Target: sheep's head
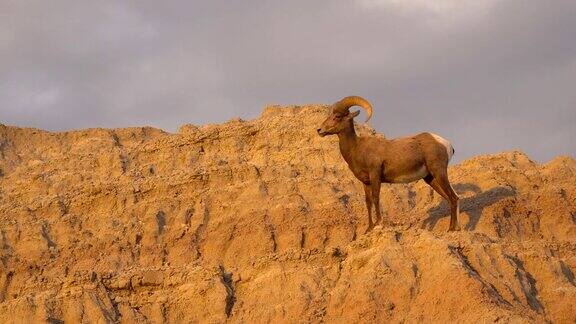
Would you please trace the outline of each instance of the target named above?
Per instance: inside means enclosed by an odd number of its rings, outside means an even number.
[[[359,115],[359,111],[350,113],[349,108],[353,106],[359,106],[366,109],[368,116],[366,122],[368,122],[372,114],[372,107],[368,101],[358,96],[348,96],[333,104],[328,117],[317,130],[318,134],[322,137],[328,135],[338,134],[349,126],[353,118]]]

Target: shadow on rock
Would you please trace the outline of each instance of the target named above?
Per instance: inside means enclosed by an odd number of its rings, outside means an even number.
[[[469,220],[464,229],[469,231],[475,229],[480,219],[484,208],[493,204],[507,197],[515,196],[516,194],[515,190],[511,187],[499,186],[483,192],[481,190],[477,185],[469,183],[454,184],[454,190],[459,194],[467,192],[475,192],[474,196],[466,198],[460,200],[460,212],[466,212],[469,216]],[[441,218],[450,216],[450,207],[447,201],[443,199],[440,204],[428,210],[428,218],[424,219],[421,228],[427,228],[433,230],[437,223]]]

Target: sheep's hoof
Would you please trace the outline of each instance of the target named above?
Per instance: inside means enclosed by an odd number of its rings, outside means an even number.
[[[448,232],[460,231],[460,226],[458,225],[454,225],[456,226],[450,226],[448,230]]]

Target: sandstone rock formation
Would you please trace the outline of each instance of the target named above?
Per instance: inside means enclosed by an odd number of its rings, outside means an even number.
[[[473,158],[450,168],[450,177],[462,199],[461,232],[447,233],[449,206],[422,181],[408,185],[383,185],[382,207],[395,226],[376,229],[368,235],[361,234],[367,225],[362,187],[351,174],[339,154],[336,137],[318,138],[314,130],[325,115],[326,106],[267,107],[260,118],[252,121],[234,120],[221,125],[183,126],[176,135],[152,128],[94,129],[56,133],[0,125],[0,322],[98,323],[289,322],[498,322],[576,322],[576,160],[562,156],[540,166],[519,151]]]

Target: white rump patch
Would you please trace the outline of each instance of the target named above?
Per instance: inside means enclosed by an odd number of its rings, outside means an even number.
[[[450,160],[453,155],[454,150],[450,142],[447,140],[436,134],[430,133],[434,138],[434,139],[445,147],[447,151],[448,157],[449,162]]]

